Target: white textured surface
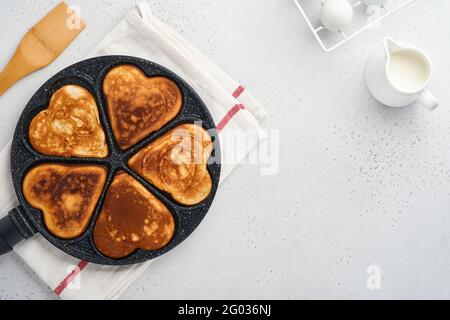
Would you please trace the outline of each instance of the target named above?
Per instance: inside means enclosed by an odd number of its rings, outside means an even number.
[[[208,216],[195,233],[177,249],[155,261],[151,268],[126,291],[122,298],[156,299],[161,298],[450,298],[450,114],[449,110],[450,54],[450,2],[445,0],[420,1],[384,22],[379,30],[370,31],[329,55],[322,52],[290,0],[150,1],[155,14],[191,41],[231,75],[245,84],[268,110],[267,127],[280,129],[280,172],[273,176],[260,176],[258,167],[244,164],[224,183]],[[430,89],[441,100],[441,106],[433,114],[417,107],[398,109],[383,108],[369,96],[363,82],[363,67],[368,54],[385,34],[417,45],[427,51],[434,61],[435,73]],[[107,30],[112,28],[134,1],[86,1],[69,2],[80,6],[88,27],[56,62],[22,81],[1,98],[0,148],[11,138],[17,120],[27,100],[47,78],[64,67],[82,59]],[[0,11],[2,47],[0,61],[5,64],[27,28],[45,14],[55,1],[23,1],[1,0]],[[0,257],[0,298],[54,298],[49,289],[13,254]],[[377,264],[382,270],[382,289],[371,291],[366,288],[366,267]]]

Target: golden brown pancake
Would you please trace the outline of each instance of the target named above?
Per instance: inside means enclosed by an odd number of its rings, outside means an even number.
[[[151,133],[158,130],[175,117],[181,109],[182,103],[182,95],[180,90],[174,82],[165,77],[154,77],[148,78],[141,69],[131,65],[120,65],[110,70],[105,77],[103,84],[103,90],[106,97],[111,125],[117,143],[120,149],[124,150],[138,142]]]
[[[131,168],[136,172],[158,188],[169,193],[178,202],[185,205],[193,205],[198,203],[205,199],[211,191],[212,185],[211,178],[206,165],[212,150],[212,143],[210,135],[201,127],[193,124],[183,124],[173,129],[144,148],[131,158],[128,163]]]
[[[32,121],[29,128],[29,138],[32,145],[35,149],[43,154],[50,155],[55,155],[67,157],[73,156],[78,157],[92,157],[103,158],[107,156],[108,150],[105,139],[105,135],[100,123],[98,111],[95,100],[89,91],[82,87],[77,85],[65,85],[54,93],[50,101],[48,108],[40,112]]]
[[[124,172],[119,172],[115,177],[108,191],[100,214],[96,222],[94,229],[94,241],[97,248],[101,252],[106,256],[113,258],[119,258],[127,256],[139,248],[149,250],[154,250],[159,249],[166,245],[172,237],[174,232],[174,220],[172,215],[165,205],[153,195],[141,184],[131,176]]]
[[[51,233],[60,238],[69,239],[77,237],[84,233],[89,223],[103,188],[107,174],[107,170],[104,166],[84,165],[41,164],[30,170],[25,176],[22,187],[25,198],[30,205],[42,211],[46,227]]]

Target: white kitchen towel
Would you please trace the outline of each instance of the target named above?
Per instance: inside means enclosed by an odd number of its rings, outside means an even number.
[[[249,93],[237,82],[212,63],[201,53],[172,30],[153,16],[148,4],[144,2],[134,7],[118,25],[110,31],[107,35],[91,53],[90,56],[118,54],[136,56],[156,62],[172,70],[188,82],[197,92],[205,102],[217,125],[222,152],[222,164],[221,181],[227,177],[238,163],[242,161],[251,149],[265,138],[259,125],[265,115],[265,111]],[[48,243],[41,235],[37,234],[33,238],[18,244],[14,250],[58,296],[64,299],[116,299],[148,267],[151,261],[131,266],[102,266],[88,263],[69,256]],[[17,200],[11,183],[10,170],[10,144],[0,152],[0,184],[2,188],[0,195],[0,206],[5,212],[17,205]]]

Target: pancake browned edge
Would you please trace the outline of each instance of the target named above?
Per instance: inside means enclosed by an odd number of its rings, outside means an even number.
[[[94,241],[97,248],[104,255],[111,258],[121,258],[129,255],[137,249],[156,250],[165,246],[172,238],[174,231],[174,220],[172,215],[165,205],[146,189],[142,184],[126,173],[122,171],[116,175],[108,191],[100,214],[96,222],[94,229]]]
[[[22,186],[24,196],[27,202],[32,206],[42,211],[45,224],[49,232],[58,237],[65,239],[70,239],[75,238],[84,233],[88,226],[101,193],[107,176],[107,170],[104,166],[84,165],[41,164],[31,169],[25,176]]]
[[[55,155],[67,157],[73,156],[78,157],[90,157],[103,158],[108,155],[108,149],[105,138],[105,135],[100,123],[98,109],[95,100],[89,91],[82,87],[77,85],[67,85],[62,87],[54,93],[50,101],[48,108],[38,113],[33,119],[29,128],[29,138],[30,142],[35,149],[41,153],[47,155]]]
[[[207,169],[207,162],[213,147],[210,135],[202,127],[192,124],[183,124],[173,129],[158,139],[151,143],[131,158],[128,163],[133,170],[161,190],[168,192],[175,200],[184,205],[192,205],[197,204],[205,199],[211,191],[212,187],[212,181],[209,173]]]
[[[151,133],[156,131],[175,118],[180,111],[182,106],[182,94],[176,83],[165,77],[147,77],[142,70],[135,66],[131,65],[120,65],[111,69],[107,74],[103,83],[103,90],[107,101],[108,111],[113,133],[116,139],[118,145],[121,150],[127,149],[147,136]]]

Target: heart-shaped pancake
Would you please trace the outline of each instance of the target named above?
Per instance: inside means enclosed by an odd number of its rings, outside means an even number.
[[[211,137],[202,127],[192,124],[183,124],[173,129],[144,148],[131,158],[128,163],[133,170],[158,188],[168,193],[178,202],[185,205],[192,205],[197,204],[206,198],[212,190],[212,181],[209,173],[207,169],[207,162],[213,148]]]
[[[170,121],[175,118],[180,111],[182,106],[182,94],[177,84],[168,78],[159,76],[150,78],[146,76],[142,70],[135,66],[131,65],[121,65],[111,69],[105,77],[103,84],[103,91],[107,101],[108,111],[113,133],[120,149],[125,150],[138,142],[153,132],[158,130]]]
[[[90,157],[103,158],[107,156],[108,152],[105,135],[100,123],[97,106],[94,98],[89,91],[82,87],[77,85],[65,85],[54,93],[47,108],[34,117],[29,128],[29,138],[32,145],[35,149],[43,154],[68,157],[72,156],[79,157]]]
[[[24,196],[28,203],[32,206],[42,211],[45,225],[50,232],[59,238],[70,239],[80,236],[86,230],[102,191],[107,175],[107,170],[104,166],[84,165],[41,164],[31,169],[24,178],[22,187]]]
[[[94,242],[99,251],[110,258],[121,258],[129,255],[137,249],[154,250],[160,249],[170,241],[174,232],[174,220],[172,215],[165,205],[146,189],[142,184],[126,173],[122,171],[116,175],[108,191],[99,216],[94,227]]]

